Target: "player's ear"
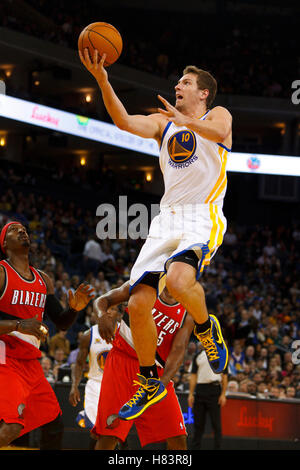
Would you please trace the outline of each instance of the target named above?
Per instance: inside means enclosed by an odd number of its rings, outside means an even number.
[[[209,90],[207,89],[202,89],[204,90],[199,90],[200,92],[200,96],[201,100],[207,99],[209,95]]]

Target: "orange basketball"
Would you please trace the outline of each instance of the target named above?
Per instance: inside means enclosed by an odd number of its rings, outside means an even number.
[[[123,43],[121,35],[115,27],[105,22],[95,22],[85,27],[78,38],[78,48],[84,56],[84,49],[88,48],[91,59],[94,59],[94,50],[97,49],[100,57],[106,52],[106,58],[104,66],[108,66],[114,63],[119,57],[122,51]]]

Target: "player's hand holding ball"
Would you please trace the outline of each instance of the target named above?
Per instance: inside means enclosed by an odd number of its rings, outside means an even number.
[[[79,37],[78,42],[78,48],[80,59],[83,64],[96,79],[98,81],[99,85],[107,80],[107,74],[105,67],[113,64],[119,57],[122,51],[123,45],[122,37],[116,28],[110,24],[103,22],[97,22],[91,24],[84,28]]]
[[[98,60],[99,54],[98,50],[94,50],[94,57],[92,61],[90,58],[89,53],[87,47],[84,51],[83,57],[81,51],[79,51],[79,54],[82,62],[90,73],[94,76],[99,84],[100,85],[106,81],[108,77],[107,71],[105,70],[104,65],[106,58],[106,54],[104,53],[99,62]]]

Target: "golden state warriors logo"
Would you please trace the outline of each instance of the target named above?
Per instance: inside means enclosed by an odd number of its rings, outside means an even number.
[[[97,363],[99,367],[102,371],[104,370],[105,362],[109,351],[101,351],[97,356]]]
[[[174,134],[169,138],[168,145],[168,151],[171,161],[169,162],[171,166],[182,167],[186,167],[193,161],[198,158],[194,156],[196,145],[196,139],[194,133],[188,130],[184,130],[178,132]]]

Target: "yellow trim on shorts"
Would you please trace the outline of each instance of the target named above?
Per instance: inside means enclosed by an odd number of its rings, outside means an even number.
[[[218,213],[218,206],[215,204],[209,203],[210,218],[213,224],[211,230],[210,237],[208,245],[209,251],[204,258],[200,269],[200,273],[209,265],[212,257],[212,252],[216,250],[222,243],[223,239],[224,224]]]

